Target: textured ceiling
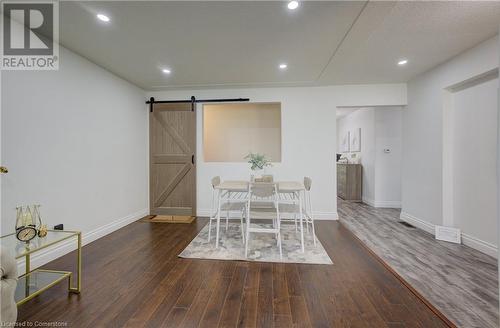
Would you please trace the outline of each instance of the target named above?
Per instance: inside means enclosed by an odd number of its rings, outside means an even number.
[[[325,84],[399,82],[405,82],[415,76],[496,35],[500,24],[500,2],[457,1],[435,2],[402,1],[397,3],[391,2],[382,2],[369,3],[358,19],[318,82]],[[408,59],[408,64],[402,68],[395,65],[400,58]]]
[[[235,1],[231,2],[162,2],[156,1],[126,2],[120,1],[106,2],[69,1],[60,3],[60,37],[62,45],[146,90],[235,86],[273,86],[384,83],[406,82],[412,77],[497,34],[500,21],[500,2],[380,2],[344,1],[301,2],[301,6],[295,11],[288,10],[285,2],[256,1],[252,2]],[[95,17],[98,12],[107,14],[111,19],[110,23],[99,22]],[[403,57],[410,59],[406,67],[397,67],[396,61]],[[283,71],[277,68],[280,62],[288,63],[288,69]],[[160,71],[167,66],[173,73],[167,76]]]

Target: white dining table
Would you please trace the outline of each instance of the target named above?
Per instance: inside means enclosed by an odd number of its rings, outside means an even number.
[[[243,180],[226,180],[214,188],[221,190],[236,192],[244,192],[248,191],[248,186],[250,182]],[[299,192],[305,190],[304,184],[302,182],[294,181],[277,181],[278,187],[278,192],[282,192],[286,193],[293,192]]]
[[[301,249],[304,253],[304,243],[303,222],[302,199],[302,195],[305,188],[303,183],[298,181],[278,181],[274,183],[278,184],[278,193],[290,195],[289,196],[288,200],[294,200],[298,202],[299,208],[299,214],[301,241]],[[214,188],[219,191],[218,196],[219,205],[224,193],[229,201],[233,194],[235,200],[241,199],[242,195],[248,191],[249,181],[241,180],[226,180]],[[217,218],[217,229],[219,229],[220,221],[220,211],[218,211]],[[219,234],[217,231],[216,238],[216,248],[219,244]]]

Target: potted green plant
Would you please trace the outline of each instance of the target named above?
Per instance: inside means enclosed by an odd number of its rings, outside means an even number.
[[[256,173],[261,172],[267,167],[271,167],[272,163],[266,158],[265,154],[253,153],[251,152],[244,158],[247,159],[251,167],[250,168],[252,171]],[[251,175],[251,180],[254,181],[255,177],[255,173]]]

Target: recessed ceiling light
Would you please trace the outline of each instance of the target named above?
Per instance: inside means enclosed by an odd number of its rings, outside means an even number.
[[[398,61],[398,65],[403,66],[401,65],[406,65],[408,62],[408,60],[406,59],[402,59]]]
[[[169,69],[162,69],[162,72],[166,74],[170,74],[171,72],[171,70]]]
[[[279,68],[282,69],[282,70],[287,68],[287,64],[283,63],[279,65]]]
[[[97,18],[102,21],[105,22],[109,22],[110,20],[111,19],[107,16],[103,14],[97,14]]]
[[[297,9],[299,6],[299,2],[297,1],[290,1],[288,4],[288,9],[293,10]]]

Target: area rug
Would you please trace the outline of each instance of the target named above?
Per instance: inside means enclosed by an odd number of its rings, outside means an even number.
[[[182,252],[178,257],[187,258],[229,260],[237,260],[267,262],[295,263],[318,264],[334,264],[318,239],[314,246],[312,235],[304,229],[305,252],[301,252],[300,241],[300,232],[296,232],[294,224],[281,224],[282,249],[283,255],[280,260],[279,251],[274,234],[264,233],[251,233],[247,259],[245,256],[240,227],[240,223],[230,223],[227,232],[225,228],[225,224],[221,224],[219,247],[215,249],[215,224],[212,224],[212,231],[210,243],[208,240],[208,235],[209,229],[207,224]],[[265,224],[256,224],[264,228]]]

